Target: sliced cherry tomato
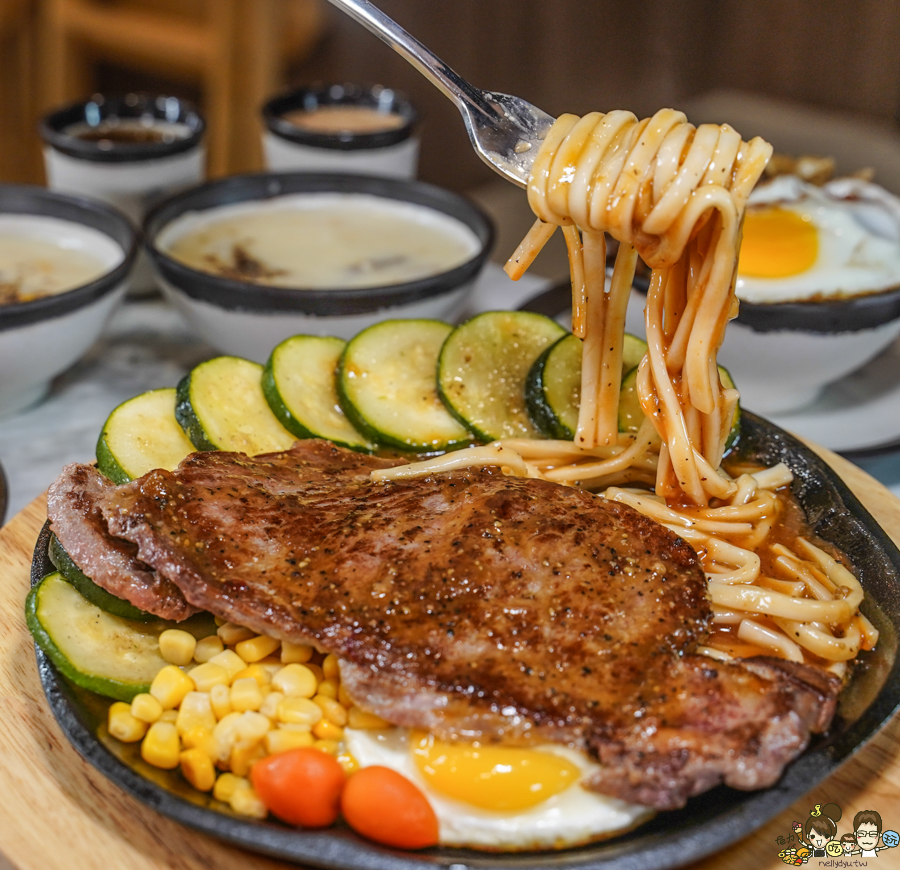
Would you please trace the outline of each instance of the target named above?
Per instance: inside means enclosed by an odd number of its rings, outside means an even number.
[[[290,750],[266,757],[253,765],[250,776],[254,789],[268,809],[277,817],[288,823],[305,827],[324,827],[334,823],[339,813],[341,793],[346,781],[345,773],[336,759],[320,750],[305,747]]]
[[[420,849],[438,844],[438,821],[433,809],[422,791],[408,779],[390,768],[379,766],[370,766],[357,771],[347,781],[341,799],[341,810],[347,823],[360,834],[382,844],[407,849]]]

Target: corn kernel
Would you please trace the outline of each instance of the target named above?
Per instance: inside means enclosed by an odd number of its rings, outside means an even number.
[[[196,638],[190,633],[180,629],[167,629],[159,635],[159,648],[162,658],[169,663],[178,666],[184,666],[192,662],[197,643]]]
[[[189,692],[183,700],[180,706],[176,723],[176,727],[180,736],[195,728],[203,728],[211,732],[215,727],[217,720],[212,708],[209,694],[201,692]]]
[[[300,732],[311,733],[311,726],[308,724],[294,723],[279,721],[273,724],[280,729]]]
[[[342,727],[346,726],[348,719],[348,715],[347,710],[334,699],[324,695],[318,694],[312,698],[314,704],[320,707],[325,717],[334,724]]]
[[[339,669],[339,661],[337,656],[333,654],[329,654],[325,658],[322,665],[324,675],[326,679],[339,679],[340,672]]]
[[[347,711],[347,726],[354,729],[381,729],[389,727],[389,723],[384,720],[380,717],[374,714],[353,706]]]
[[[180,743],[177,731],[174,724],[157,720],[149,729],[141,744],[141,757],[149,764],[164,769],[173,769],[179,766]]]
[[[150,694],[158,700],[164,709],[171,709],[177,707],[188,692],[194,690],[194,682],[175,665],[166,665],[155,675],[150,687]]]
[[[162,704],[153,696],[148,693],[140,693],[132,699],[130,710],[133,716],[149,724],[151,724],[159,719],[163,712]]]
[[[349,709],[353,706],[353,701],[349,693],[345,688],[343,683],[340,683],[338,689],[337,700],[345,707]]]
[[[312,658],[313,650],[311,646],[304,644],[295,644],[288,641],[282,641],[280,659],[282,664],[299,663],[306,663]]]
[[[211,706],[214,713],[217,719],[221,720],[232,711],[229,686],[224,684],[218,684],[212,686],[209,691]]]
[[[246,667],[246,663],[232,650],[226,650],[209,659],[207,664],[216,664],[221,666],[227,671],[229,678],[229,682],[240,671]]]
[[[314,742],[312,748],[316,749],[330,755],[337,757],[341,750],[340,744],[338,741],[325,739],[321,739]]]
[[[272,677],[272,687],[287,696],[310,698],[315,695],[319,681],[309,666],[297,663],[285,665]]]
[[[264,698],[261,706],[259,712],[271,720],[276,720],[278,712],[278,707],[285,696],[281,692],[275,691],[270,691]]]
[[[256,636],[256,633],[250,629],[228,622],[217,628],[217,635],[226,646],[233,646],[238,643]]]
[[[247,662],[251,663],[258,662],[275,652],[280,645],[280,640],[260,635],[237,643],[235,647],[235,652]]]
[[[345,750],[340,752],[336,757],[337,760],[343,769],[345,774],[349,776],[357,771],[360,767],[358,760],[351,754]]]
[[[264,668],[269,675],[270,680],[283,666],[279,659],[273,656],[270,656],[255,664],[260,667]]]
[[[324,718],[312,726],[312,734],[317,738],[322,740],[341,741],[344,737],[344,729],[326,718]]]
[[[215,742],[213,738],[212,730],[201,727],[195,727],[180,735],[183,749],[198,749],[205,753],[212,759],[216,757],[216,751]]]
[[[312,746],[314,739],[310,731],[301,732],[278,728],[270,731],[266,734],[263,744],[267,754],[272,755],[292,749]]]
[[[226,763],[230,757],[233,747],[238,742],[237,723],[242,714],[237,712],[231,712],[218,722],[213,731],[213,738],[215,746],[215,760],[220,763]]]
[[[324,714],[321,708],[310,699],[299,697],[287,697],[278,705],[277,716],[281,722],[302,725],[310,727],[323,718]]]
[[[213,790],[213,797],[217,800],[227,804],[235,790],[243,783],[249,784],[247,781],[231,773],[226,772],[219,775],[216,780]]]
[[[205,692],[210,692],[214,685],[229,685],[231,678],[229,673],[224,667],[211,661],[205,663],[198,665],[190,670],[187,675],[191,680],[196,691]]]
[[[250,711],[246,711],[240,715],[240,718],[236,722],[236,734],[240,740],[256,741],[260,741],[272,727],[271,722],[264,716],[256,712]]]
[[[250,664],[232,676],[232,680],[235,681],[241,679],[251,678],[255,680],[260,687],[270,684],[271,680],[271,676],[268,669],[258,664]]]
[[[264,819],[268,814],[267,808],[252,788],[249,783],[245,785],[241,784],[236,787],[229,801],[232,810],[236,813],[253,818]]]
[[[337,680],[332,678],[327,678],[319,684],[317,691],[318,694],[337,700],[338,690],[339,684]]]
[[[253,763],[265,757],[265,751],[263,743],[257,740],[241,740],[236,743],[229,758],[229,765],[231,772],[238,776],[247,776]]]
[[[140,741],[147,732],[148,726],[147,722],[137,718],[132,714],[130,705],[124,702],[116,702],[110,706],[108,713],[108,730],[111,735],[122,742],[130,743]]]
[[[182,774],[194,788],[200,791],[210,791],[214,786],[216,779],[216,773],[211,758],[199,748],[191,748],[181,752],[179,756],[179,763]]]
[[[169,710],[164,710],[160,717],[157,721],[169,723],[174,725],[177,721],[178,711],[177,709],[171,709]]]
[[[194,654],[194,660],[201,664],[206,662],[214,656],[219,654],[224,651],[224,645],[221,640],[217,635],[212,635],[201,639],[197,642]]]
[[[227,620],[223,618],[218,616],[214,616],[214,623],[217,628],[222,626],[222,625],[226,624]]]
[[[263,699],[258,682],[250,676],[246,678],[236,678],[231,686],[230,695],[231,706],[233,710],[241,712],[248,711],[258,711],[262,705]]]

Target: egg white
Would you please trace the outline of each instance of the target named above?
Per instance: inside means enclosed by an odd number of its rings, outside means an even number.
[[[504,851],[569,847],[624,831],[650,818],[654,813],[648,808],[587,791],[578,783],[532,808],[510,812],[491,811],[445,796],[431,788],[420,772],[412,756],[408,731],[399,727],[380,731],[345,729],[346,748],[362,766],[381,765],[395,770],[416,784],[427,797],[438,818],[441,845]],[[583,780],[599,767],[583,753],[559,746],[546,745],[538,748],[564,757],[581,769]]]
[[[801,181],[795,177],[783,176],[755,189],[748,200],[748,208],[764,205],[775,205],[808,217],[816,225],[818,236],[818,257],[810,268],[799,274],[775,278],[752,277],[738,274],[735,291],[739,299],[754,303],[771,303],[802,300],[814,297],[852,296],[881,291],[900,285],[900,241],[877,234],[860,219],[861,211],[857,203],[828,195],[827,191]]]

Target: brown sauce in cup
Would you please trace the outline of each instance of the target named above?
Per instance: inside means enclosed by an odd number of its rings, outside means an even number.
[[[371,107],[346,104],[320,105],[311,111],[295,110],[284,114],[282,118],[300,129],[326,134],[347,133],[367,134],[397,129],[405,123],[401,115],[391,112],[383,112]]]

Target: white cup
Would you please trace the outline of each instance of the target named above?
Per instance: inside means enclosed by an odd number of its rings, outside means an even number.
[[[205,175],[204,120],[192,106],[176,97],[129,94],[120,98],[107,98],[99,95],[54,111],[43,118],[40,125],[48,187],[56,191],[93,197],[119,209],[139,228],[148,209],[167,197],[203,181]],[[132,292],[147,292],[155,287],[154,271],[142,255],[131,278]]]
[[[394,90],[380,86],[361,86],[347,83],[303,87],[275,97],[263,106],[263,148],[267,169],[274,171],[319,171],[413,179],[417,172],[419,142],[415,133],[417,113],[407,99]]]

